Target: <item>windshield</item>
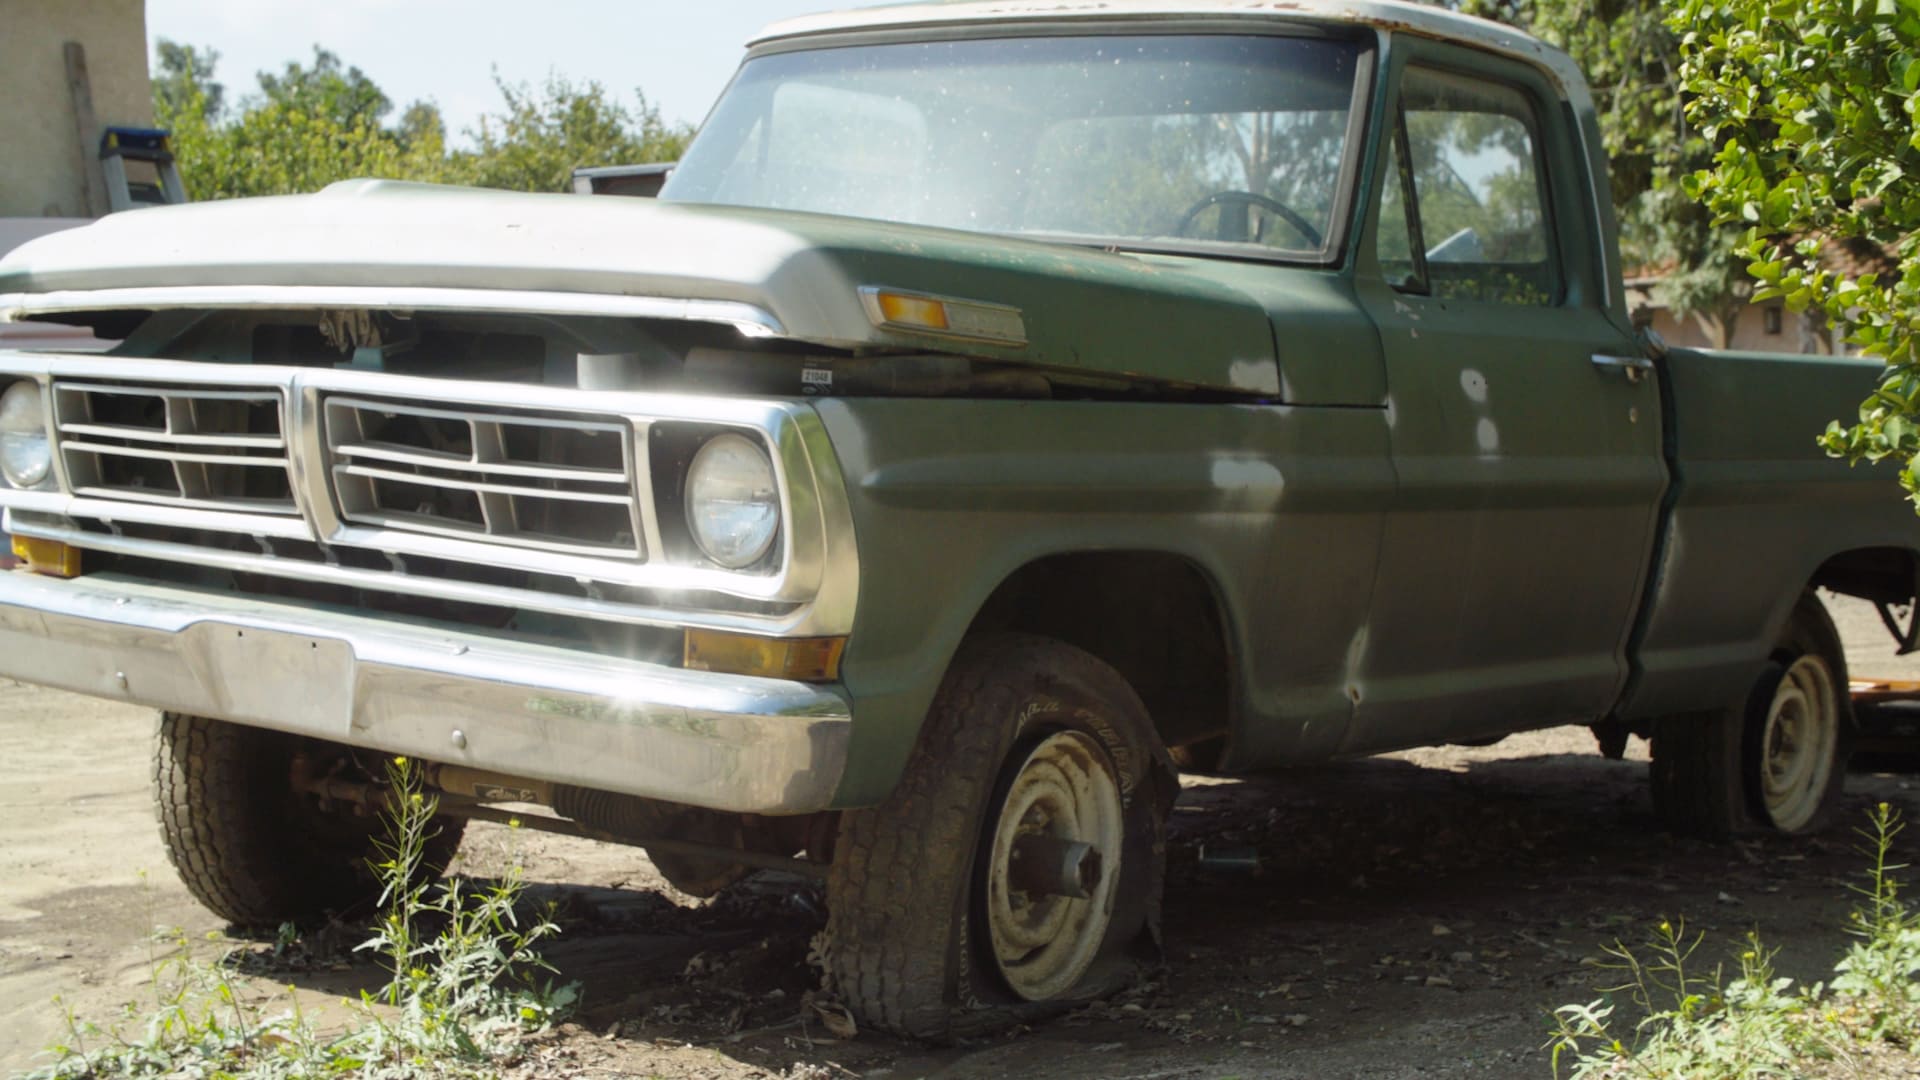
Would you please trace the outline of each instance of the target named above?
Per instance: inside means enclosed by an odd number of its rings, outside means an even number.
[[[1358,41],[1301,37],[1190,35],[1013,38],[832,48],[764,55],[745,64],[660,195],[668,200],[801,210],[986,232],[1037,235],[1140,249],[1222,249],[1234,253],[1319,258],[1332,243],[1362,46]]]

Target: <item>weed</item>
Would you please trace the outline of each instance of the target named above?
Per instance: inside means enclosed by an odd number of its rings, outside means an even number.
[[[517,1044],[520,1036],[546,1027],[572,1006],[577,989],[535,981],[532,972],[554,970],[539,955],[537,944],[559,931],[547,916],[523,928],[516,905],[525,885],[520,867],[512,860],[503,876],[491,885],[469,893],[457,878],[437,887],[425,882],[421,863],[438,800],[424,794],[417,769],[399,758],[390,773],[396,796],[388,802],[386,838],[377,841],[383,885],[382,914],[373,936],[357,948],[382,953],[392,976],[380,999],[400,1012],[400,1022],[384,1025],[370,1008],[367,1012],[383,1045],[415,1054],[450,1055],[461,1060],[486,1060]],[[435,933],[422,935],[422,922],[439,925]]]
[[[348,1003],[349,1023],[341,1034],[323,1035],[302,1010],[291,986],[286,1011],[270,1017],[248,1002],[233,981],[233,952],[211,962],[199,958],[179,930],[163,937],[172,950],[150,954],[152,1004],[144,1010],[129,1005],[119,1023],[104,1027],[80,1018],[56,998],[66,1020],[66,1036],[48,1049],[56,1064],[28,1076],[34,1080],[82,1080],[161,1075],[213,1075],[249,1080],[359,1073],[374,1076],[482,1076],[514,1059],[529,1038],[564,1016],[578,996],[575,985],[556,986],[535,974],[552,972],[537,947],[559,931],[546,915],[523,925],[517,905],[525,884],[517,864],[485,888],[470,889],[456,879],[437,886],[428,882],[423,862],[427,843],[434,835],[437,800],[425,794],[418,766],[398,757],[389,765],[390,796],[373,866],[382,884],[381,912],[372,937],[357,948],[380,953],[391,975],[384,989]],[[278,958],[295,948],[294,932],[283,926],[272,949]]]
[[[1804,1076],[1810,1063],[1851,1057],[1856,1049],[1878,1042],[1908,1043],[1920,1029],[1920,990],[1912,981],[1920,969],[1920,917],[1901,898],[1897,873],[1906,867],[1889,862],[1892,844],[1904,827],[1897,812],[1883,802],[1870,815],[1861,850],[1869,862],[1861,884],[1849,886],[1860,898],[1848,920],[1855,940],[1836,965],[1833,981],[1795,989],[1792,980],[1776,975],[1773,951],[1752,931],[1738,955],[1738,974],[1728,981],[1723,965],[1705,971],[1696,959],[1705,936],[1689,936],[1682,924],[1663,921],[1639,950],[1615,943],[1596,966],[1623,976],[1597,1000],[1555,1008],[1550,1044],[1554,1076],[1569,1062],[1573,1080],[1760,1080]],[[1618,1030],[1618,994],[1642,1017],[1627,1034]]]
[[[1832,985],[1855,1017],[1864,1019],[1866,1031],[1872,1038],[1910,1042],[1920,1027],[1920,1001],[1912,978],[1920,969],[1920,917],[1899,896],[1901,885],[1894,874],[1907,868],[1888,861],[1893,841],[1906,827],[1897,814],[1882,802],[1870,818],[1869,828],[1857,830],[1866,842],[1862,850],[1872,861],[1863,883],[1849,886],[1860,899],[1850,917],[1849,932],[1855,939],[1837,966]]]

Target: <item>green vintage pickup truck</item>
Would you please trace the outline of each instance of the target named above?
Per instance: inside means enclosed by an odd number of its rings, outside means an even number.
[[[362,856],[387,754],[421,758],[453,825],[536,802],[530,825],[641,844],[679,887],[706,894],[759,867],[825,878],[827,980],[868,1026],[937,1039],[1047,1013],[1112,989],[1153,956],[1176,759],[1241,772],[1578,722],[1652,737],[1654,804],[1671,828],[1697,834],[1817,828],[1839,789],[1852,732],[1844,659],[1815,587],[1898,605],[1913,599],[1920,526],[1889,478],[1824,459],[1812,438],[1873,384],[1868,361],[1659,349],[1629,326],[1595,113],[1567,57],[1511,30],[1432,9],[1371,0],[996,0],[878,8],[782,23],[765,32],[657,199],[530,195],[363,181],[304,196],[131,212],[29,244],[0,262],[0,310],[121,341],[105,355],[0,352],[0,502],[24,568],[0,576],[0,674],[159,708],[155,796],[171,855],[196,897],[237,924],[272,924],[366,901]]]

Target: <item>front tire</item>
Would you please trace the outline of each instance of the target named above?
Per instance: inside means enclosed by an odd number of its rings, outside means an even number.
[[[312,923],[327,915],[371,906],[380,894],[380,884],[368,861],[380,819],[323,810],[314,798],[293,790],[294,755],[304,753],[324,771],[328,762],[351,757],[342,745],[170,711],[160,717],[155,746],[153,784],[157,818],[168,855],[189,891],[209,910],[241,927],[270,928],[285,922]],[[457,849],[464,821],[440,818],[426,846],[425,865],[438,874]]]
[[[1851,751],[1854,726],[1843,647],[1823,604],[1809,592],[1796,606],[1773,654],[1743,702],[1722,710],[1661,719],[1653,725],[1651,778],[1655,809],[1665,827],[1678,834],[1714,840],[1758,828],[1795,836],[1815,832],[1824,826],[1838,800]]]
[[[1121,988],[1158,954],[1158,926],[1165,857],[1164,824],[1179,781],[1137,695],[1113,669],[1077,648],[1037,636],[1005,634],[970,640],[956,658],[934,702],[903,777],[884,804],[843,814],[828,883],[827,965],[830,983],[864,1026],[911,1038],[949,1040],[1051,1015]]]

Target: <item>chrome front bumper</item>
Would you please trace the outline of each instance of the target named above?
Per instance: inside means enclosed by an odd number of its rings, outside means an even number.
[[[831,688],[780,680],[714,674],[327,611],[159,587],[103,576],[59,581],[18,571],[0,573],[0,675],[77,692],[321,738],[391,753],[721,810],[772,814],[828,809],[845,768],[852,713],[846,698]]]

